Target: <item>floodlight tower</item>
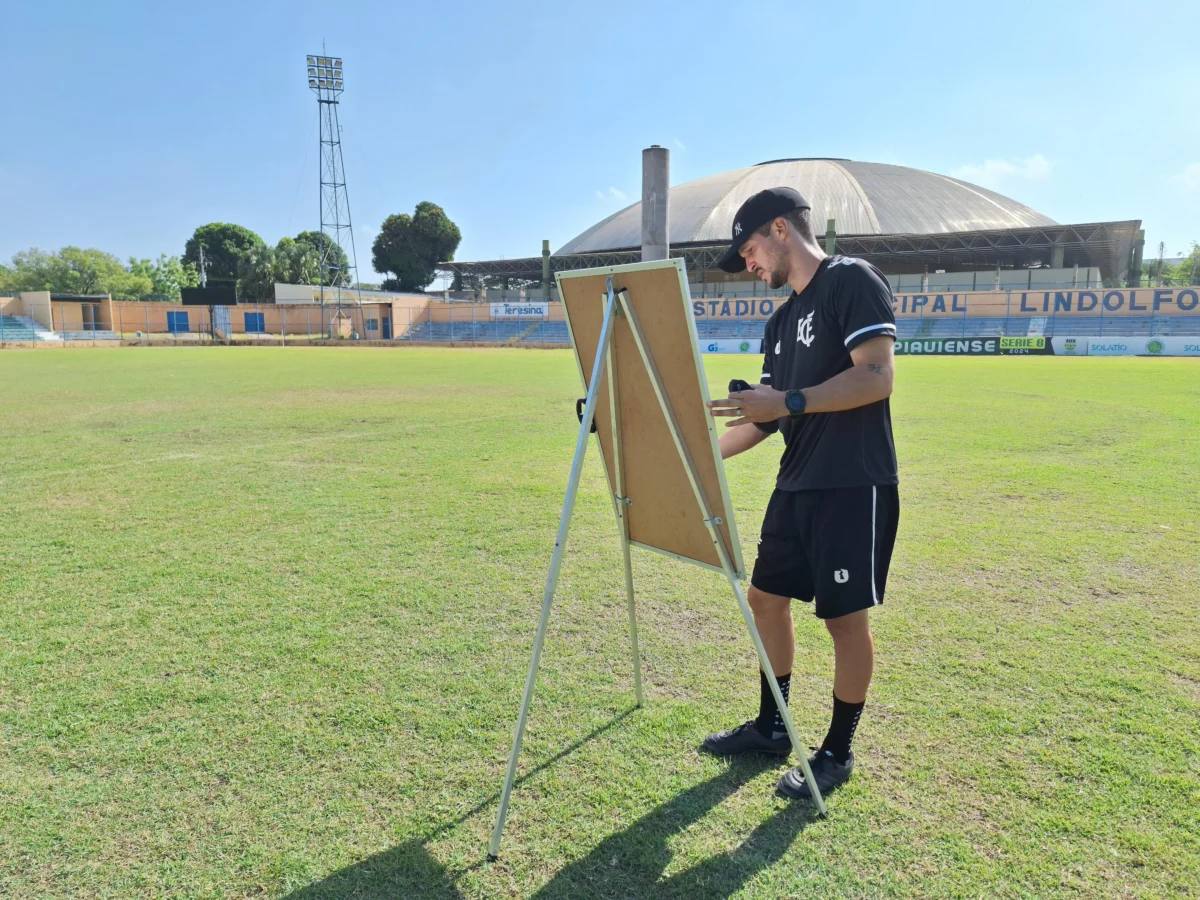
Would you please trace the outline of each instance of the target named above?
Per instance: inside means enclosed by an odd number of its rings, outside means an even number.
[[[316,96],[319,106],[319,142],[320,151],[319,172],[320,234],[319,261],[320,303],[325,305],[325,285],[338,284],[337,296],[339,314],[344,284],[358,284],[356,255],[344,169],[338,112],[339,98],[344,89],[342,59],[321,55],[308,55],[307,60],[308,85]],[[343,231],[349,234],[350,255],[346,256]],[[340,256],[333,251],[334,246],[343,251]],[[340,265],[341,256],[348,260],[345,266]]]

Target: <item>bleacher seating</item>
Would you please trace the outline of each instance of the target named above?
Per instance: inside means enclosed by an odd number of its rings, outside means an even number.
[[[0,342],[21,341],[39,341],[35,328],[14,317],[8,316],[0,316]]]

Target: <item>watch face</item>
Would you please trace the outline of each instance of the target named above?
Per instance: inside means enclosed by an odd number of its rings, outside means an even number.
[[[789,392],[785,399],[786,406],[791,411],[796,412],[804,409],[805,401],[803,395],[798,392],[794,393]]]

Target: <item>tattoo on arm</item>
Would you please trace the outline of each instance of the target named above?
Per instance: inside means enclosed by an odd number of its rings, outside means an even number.
[[[868,364],[866,367],[868,370],[878,375],[883,375],[885,371],[883,366],[879,364]]]

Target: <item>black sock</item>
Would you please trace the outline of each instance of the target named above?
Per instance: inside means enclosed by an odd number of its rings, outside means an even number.
[[[787,732],[776,704],[767,675],[760,670],[760,708],[756,723],[759,732],[765,736],[772,736]],[[786,706],[789,699],[790,679],[790,673],[780,676],[776,676]]]
[[[836,761],[844,764],[850,756],[852,742],[865,702],[849,703],[841,700],[834,695],[831,725],[822,745],[821,750],[830,752]]]

